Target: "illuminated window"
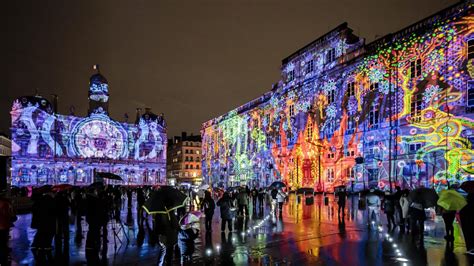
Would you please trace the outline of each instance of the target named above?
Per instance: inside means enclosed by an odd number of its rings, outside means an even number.
[[[419,77],[422,73],[422,68],[421,59],[416,59],[418,60],[411,61],[410,66],[410,72],[411,78]]]
[[[377,107],[373,106],[372,106],[370,111],[369,114],[369,128],[372,129],[378,128],[379,120],[379,111]]]
[[[196,150],[196,154],[200,154],[200,151],[198,150]]]
[[[295,115],[294,104],[290,104],[289,107],[289,113],[290,117],[293,117]]]
[[[334,180],[334,169],[330,168],[328,169],[327,170],[327,181],[329,182],[333,182]]]
[[[469,41],[468,39],[468,60],[473,59],[474,57],[474,39],[470,39]]]
[[[330,89],[332,90],[329,90],[327,95],[328,99],[328,104],[330,104],[334,102],[335,100],[336,93],[334,89]]]
[[[416,122],[420,120],[420,114],[422,109],[423,95],[420,93],[416,93],[413,96],[411,104],[411,114],[412,122]]]
[[[295,77],[295,73],[294,70],[292,70],[288,72],[287,75],[287,81],[289,82],[293,81]]]
[[[355,82],[348,82],[347,85],[347,94],[349,97],[354,96],[355,96]]]
[[[312,140],[313,136],[313,123],[310,121],[308,121],[307,130],[306,139],[307,137],[307,142],[310,142]]]
[[[326,54],[326,63],[330,63],[334,61],[335,61],[335,48],[332,48],[328,50]]]
[[[377,91],[379,87],[379,83],[377,82],[373,82],[375,83],[371,83],[369,87],[370,91]]]
[[[307,63],[307,73],[309,73],[313,72],[314,68],[314,62],[313,60],[309,60]]]

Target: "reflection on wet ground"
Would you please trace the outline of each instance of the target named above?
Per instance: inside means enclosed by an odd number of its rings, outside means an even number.
[[[269,207],[254,211],[250,205],[250,217],[238,217],[234,222],[235,232],[220,232],[220,215],[218,209],[214,215],[212,232],[206,232],[202,225],[201,236],[196,242],[196,251],[193,256],[193,263],[199,264],[216,265],[230,264],[271,265],[297,264],[304,265],[458,265],[473,265],[474,259],[465,255],[465,248],[458,225],[456,228],[456,239],[452,252],[446,251],[444,237],[444,226],[441,218],[434,216],[426,222],[426,228],[424,246],[414,242],[411,236],[400,232],[397,228],[389,233],[386,226],[368,230],[366,212],[358,209],[358,197],[349,197],[344,218],[338,217],[337,206],[331,196],[326,206],[321,195],[316,196],[313,205],[306,205],[304,200],[298,204],[295,196],[291,195],[283,210],[283,218],[275,216]],[[157,247],[150,238],[150,231],[147,226],[139,227],[136,220],[135,205],[129,214],[126,208],[122,210],[123,225],[110,223],[108,240],[107,259],[104,263],[110,265],[156,265],[157,255]],[[12,265],[34,265],[33,256],[29,247],[35,231],[29,227],[32,215],[20,215],[12,234]],[[75,226],[71,223],[68,255],[57,254],[56,261],[58,265],[86,265],[85,239],[75,241]],[[87,232],[87,223],[83,222],[83,231]]]

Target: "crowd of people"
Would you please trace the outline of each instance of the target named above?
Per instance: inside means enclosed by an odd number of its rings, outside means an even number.
[[[146,228],[149,233],[149,244],[158,246],[158,265],[172,264],[175,254],[179,254],[181,263],[185,264],[191,261],[195,248],[194,243],[199,235],[199,220],[186,224],[181,223],[189,213],[203,213],[207,238],[213,230],[213,219],[216,208],[220,210],[220,228],[222,233],[235,231],[234,224],[236,219],[247,218],[258,212],[262,213],[266,205],[270,206],[275,218],[282,218],[283,205],[288,198],[288,192],[283,188],[274,187],[266,188],[233,187],[226,190],[217,190],[203,189],[196,191],[182,188],[182,192],[188,196],[186,204],[172,212],[148,214],[143,207],[154,188],[150,187],[131,188],[119,186],[106,186],[99,184],[94,184],[88,187],[68,187],[56,190],[50,187],[34,189],[30,195],[33,202],[32,211],[31,228],[37,229],[30,247],[37,264],[50,265],[58,258],[68,259],[69,251],[69,225],[75,223],[75,242],[81,243],[85,237],[85,252],[87,260],[90,264],[98,264],[107,258],[109,241],[118,241],[107,238],[117,235],[115,231],[124,225],[134,225],[132,213],[135,213],[138,226],[137,245],[142,246]],[[367,209],[369,228],[376,228],[381,225],[381,209],[386,216],[388,230],[393,230],[398,226],[401,233],[412,233],[413,239],[423,241],[424,223],[426,219],[425,210],[427,206],[409,197],[410,191],[396,187],[395,192],[382,194],[372,189],[360,195],[359,209]],[[467,197],[467,205],[458,212],[437,207],[445,223],[447,243],[452,243],[454,239],[453,223],[457,217],[461,224],[468,251],[471,252],[474,247],[472,229],[469,225],[474,217],[474,196],[470,193]],[[13,207],[4,190],[0,195],[0,265],[7,265],[9,230],[16,220],[16,215]],[[339,223],[344,223],[347,193],[345,189],[335,191],[335,201],[338,206]],[[123,222],[121,214],[125,208],[127,215]],[[137,198],[135,206],[132,202],[133,197]],[[21,190],[21,196],[29,193]],[[109,235],[110,229],[115,233]]]

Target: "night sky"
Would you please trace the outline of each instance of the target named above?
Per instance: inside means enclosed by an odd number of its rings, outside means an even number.
[[[59,94],[59,112],[68,114],[72,104],[75,108],[76,115],[83,116],[87,113],[88,79],[93,72],[92,64],[100,64],[102,74],[108,79],[110,96],[109,109],[112,118],[123,121],[125,112],[130,116],[129,121],[134,121],[136,107],[151,107],[156,114],[163,112],[167,121],[169,137],[184,131],[198,133],[202,123],[263,94],[279,79],[281,60],[295,51],[346,20],[355,34],[366,38],[366,42],[398,30],[458,1],[446,0],[360,0],[356,1],[262,0],[233,0],[103,1],[82,1],[7,1],[3,11],[7,31],[2,38],[4,54],[2,61],[5,77],[1,79],[0,116],[0,131],[9,134],[10,119],[9,112],[13,100],[19,96],[34,95],[36,88],[42,96],[50,98],[50,94]]]

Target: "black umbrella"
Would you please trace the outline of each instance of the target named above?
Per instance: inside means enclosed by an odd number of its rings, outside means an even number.
[[[286,186],[283,182],[279,181],[277,181],[273,182],[270,186],[270,187],[281,188],[286,187]]]
[[[184,206],[187,196],[176,188],[169,186],[163,186],[157,190],[152,192],[149,198],[145,203],[143,207],[147,213],[152,214],[169,214],[169,212]]]
[[[434,189],[430,188],[421,187],[411,191],[408,196],[408,199],[412,202],[420,203],[426,208],[433,207],[437,205],[438,197],[439,199],[438,195]]]
[[[466,181],[461,184],[460,188],[466,192],[469,193],[474,193],[474,180],[468,180],[470,181]]]
[[[373,194],[380,197],[385,195],[386,194],[382,191],[377,189],[373,189],[372,191],[367,189],[368,190],[364,190],[360,192],[362,196],[366,196],[370,194]]]
[[[297,189],[296,193],[299,194],[310,194],[314,193],[314,189],[312,188],[306,187],[301,188]]]
[[[119,176],[113,173],[107,172],[100,172],[96,173],[96,175],[97,177],[109,179],[122,181],[123,179]]]

